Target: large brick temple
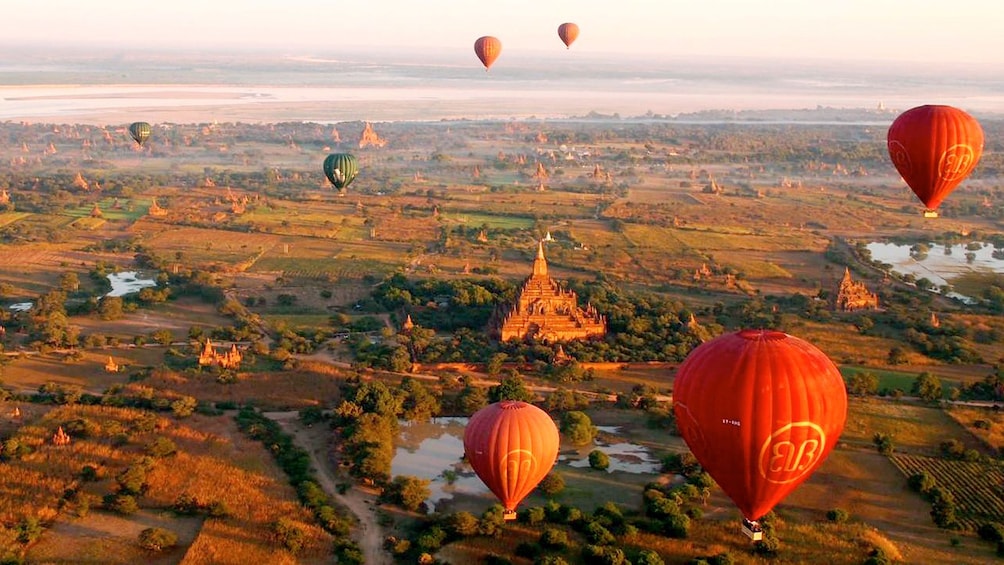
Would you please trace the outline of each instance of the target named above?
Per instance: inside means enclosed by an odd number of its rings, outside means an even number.
[[[563,288],[548,275],[548,267],[541,240],[534,262],[531,275],[525,280],[515,303],[496,310],[493,326],[494,333],[502,341],[531,338],[542,341],[557,342],[603,336],[606,332],[606,318],[589,305],[583,309],[578,306],[576,292]]]

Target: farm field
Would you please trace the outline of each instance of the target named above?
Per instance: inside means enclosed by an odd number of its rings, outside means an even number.
[[[34,545],[20,547],[29,562],[62,562],[76,554],[110,563],[138,562],[138,531],[155,525],[176,531],[180,547],[152,563],[213,563],[227,551],[250,563],[331,562],[331,542],[298,499],[266,448],[242,438],[229,416],[209,416],[218,409],[251,405],[266,411],[338,410],[350,385],[378,382],[398,391],[405,375],[415,376],[454,414],[459,392],[468,382],[484,388],[514,371],[542,391],[556,386],[605,395],[631,392],[638,385],[669,395],[684,350],[708,336],[680,327],[690,316],[710,334],[768,322],[821,348],[848,377],[861,370],[877,375],[880,390],[909,393],[918,373],[937,374],[947,400],[953,388],[984,380],[1004,356],[1004,330],[991,276],[962,279],[959,287],[987,299],[972,306],[921,290],[866,259],[858,246],[890,238],[994,241],[1000,235],[996,146],[988,150],[987,169],[952,195],[936,224],[926,220],[880,152],[884,133],[866,126],[698,124],[653,119],[640,121],[550,120],[374,124],[387,146],[358,148],[350,136],[362,123],[337,124],[346,140],[334,143],[331,124],[173,124],[166,141],[138,151],[126,142],[104,145],[98,158],[83,154],[80,137],[103,141],[102,127],[82,126],[71,136],[28,124],[0,123],[0,158],[7,162],[23,154],[18,136],[59,150],[13,166],[0,181],[13,205],[0,205],[0,385],[16,397],[0,402],[1,417],[19,409],[22,419],[0,418],[0,443],[19,437],[33,445],[10,491],[40,507],[45,531]],[[975,407],[923,405],[909,398],[853,398],[841,442],[821,469],[777,508],[781,563],[861,563],[873,546],[906,563],[986,563],[995,550],[970,531],[982,521],[1004,517],[989,491],[998,477],[997,451],[1004,443],[1001,415]],[[484,337],[496,297],[520,287],[544,235],[549,276],[579,292],[579,304],[602,304],[612,333],[586,351],[604,364],[582,380],[551,381],[554,343],[501,345]],[[735,531],[739,513],[719,489],[713,489],[685,540],[641,531],[619,542],[630,549],[653,548],[670,564],[728,551],[740,563],[765,563]],[[609,472],[558,464],[567,487],[555,500],[592,512],[607,502],[640,514],[646,484],[676,480],[660,473]],[[136,515],[119,517],[97,503],[156,434],[172,438],[180,453],[156,464]],[[687,451],[685,443],[641,411],[594,405],[587,410],[596,425],[620,427],[619,434],[659,457]],[[967,531],[941,530],[930,519],[930,504],[906,486],[906,473],[921,468],[956,486]],[[449,563],[475,562],[491,551],[522,564],[533,561],[513,554],[519,541],[537,542],[539,530],[513,523],[500,538],[470,537],[434,552]],[[31,393],[58,388],[143,399],[145,410],[32,402]],[[180,517],[168,510],[182,490],[232,497],[233,518]],[[151,291],[123,296],[120,311],[104,310],[104,272],[135,270],[160,282]],[[359,178],[342,193],[330,188],[318,165],[326,152],[351,150],[362,167]],[[879,297],[879,308],[840,313],[833,298],[845,269]],[[101,480],[79,484],[95,499],[86,517],[58,498],[97,454],[108,460]],[[279,514],[295,517],[307,536],[306,549],[294,557],[276,548],[268,529]],[[218,344],[236,342],[247,361],[235,368],[199,366],[196,349],[207,338]],[[385,363],[408,341],[398,329],[407,315],[439,326],[391,373]],[[382,501],[380,534],[402,535],[427,518]],[[87,418],[102,421],[101,431],[58,449],[49,442],[56,426]],[[349,476],[333,431],[310,452],[328,455],[337,481],[354,494],[363,481]],[[984,465],[942,460],[940,444],[950,438],[985,455]],[[442,350],[452,368],[407,373],[423,348]],[[492,497],[461,494],[438,510],[483,513]],[[174,418],[169,405],[190,396],[199,408],[194,416]],[[582,562],[583,535],[567,527],[572,562]],[[876,452],[874,434],[889,434],[895,447],[891,458]],[[490,378],[487,360],[504,350],[505,368]],[[245,485],[224,494],[217,489],[220,475]],[[660,338],[656,359],[631,358]],[[130,428],[146,417],[157,419],[154,433]],[[850,513],[845,524],[826,520],[835,507]],[[23,516],[10,504],[3,524],[16,524]],[[544,506],[548,499],[536,492],[523,505]],[[345,327],[369,323],[381,327],[362,333]],[[1004,133],[1004,124],[991,120],[987,131]],[[576,140],[572,151],[549,139]],[[109,357],[121,367],[115,373],[104,370]],[[34,312],[10,308],[30,301]],[[744,140],[734,151],[723,140]]]

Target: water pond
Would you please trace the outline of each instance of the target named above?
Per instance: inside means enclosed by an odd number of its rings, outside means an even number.
[[[982,272],[1004,273],[1004,250],[998,250],[990,243],[974,242],[966,244],[944,245],[931,243],[910,245],[879,242],[873,242],[866,245],[873,260],[890,265],[893,272],[902,275],[911,275],[916,279],[925,278],[938,287],[951,284],[952,279],[967,273]],[[971,302],[970,297],[951,292],[947,295]]]
[[[483,495],[490,492],[463,459],[463,432],[469,418],[463,417],[443,417],[424,423],[401,422],[401,430],[391,469],[392,476],[407,475],[430,480],[430,496],[426,503],[431,512],[439,502],[450,499],[459,494]],[[600,436],[593,445],[581,448],[563,446],[559,455],[558,464],[577,468],[588,467],[588,453],[594,449],[599,449],[608,455],[610,463],[607,473],[622,472],[642,474],[659,474],[660,463],[646,447],[624,441],[607,441],[621,432],[618,427],[601,427]]]
[[[153,287],[157,286],[156,280],[140,278],[136,271],[124,271],[124,272],[108,274],[107,277],[112,287],[111,291],[104,296],[111,297],[120,297],[132,293],[137,292],[144,288]]]

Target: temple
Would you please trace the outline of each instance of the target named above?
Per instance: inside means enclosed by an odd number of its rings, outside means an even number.
[[[851,277],[849,269],[845,267],[845,273],[839,285],[836,297],[836,309],[843,312],[878,308],[878,298],[877,294],[870,292],[862,282],[854,281]]]
[[[223,353],[218,353],[208,338],[198,359],[199,366],[218,366],[224,369],[238,369],[243,358],[240,352],[237,348],[235,343],[230,349]]]
[[[513,339],[534,339],[543,341],[556,342],[604,336],[606,332],[606,318],[589,305],[584,309],[578,306],[576,293],[563,288],[549,276],[543,248],[543,242],[539,242],[537,255],[534,261],[531,275],[524,281],[516,303],[505,309],[496,309],[494,331],[501,341]]]

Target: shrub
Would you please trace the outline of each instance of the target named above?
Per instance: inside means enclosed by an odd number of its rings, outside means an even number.
[[[997,522],[982,523],[978,528],[977,532],[981,539],[992,542],[999,542],[1004,541],[1004,525]]]
[[[540,539],[540,543],[543,547],[551,549],[564,549],[568,544],[568,537],[566,531],[556,528],[546,528],[541,534]]]
[[[159,437],[146,446],[146,453],[152,457],[159,458],[171,456],[177,453],[177,446],[173,441],[165,437]]]
[[[177,543],[177,535],[172,531],[162,528],[147,528],[142,531],[139,536],[139,543],[142,548],[152,551],[162,551],[174,547]]]
[[[599,450],[594,450],[589,453],[588,459],[590,467],[597,470],[605,470],[609,467],[610,461],[607,454]]]
[[[295,522],[287,518],[279,518],[270,524],[271,536],[274,543],[293,554],[297,554],[304,544],[305,533]]]
[[[543,480],[538,485],[537,489],[547,497],[552,498],[565,489],[565,483],[563,478],[558,472],[552,472],[547,474]]]
[[[200,510],[200,505],[197,499],[192,495],[188,493],[181,493],[175,501],[172,506],[173,511],[178,514],[185,515],[196,515]]]
[[[835,508],[828,511],[826,516],[828,520],[832,522],[839,523],[843,523],[847,521],[850,516],[849,512],[841,508]]]
[[[103,497],[103,505],[109,510],[124,515],[130,515],[136,513],[139,509],[138,505],[134,497],[128,494],[110,494]]]

